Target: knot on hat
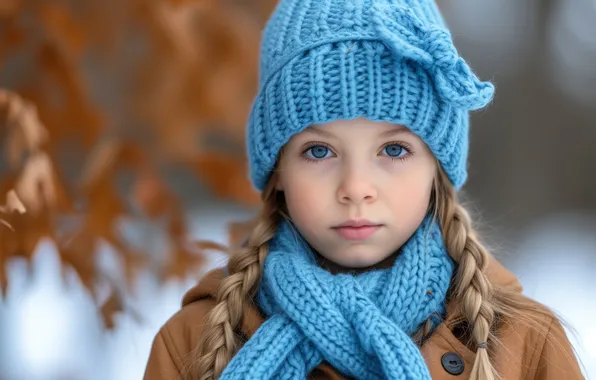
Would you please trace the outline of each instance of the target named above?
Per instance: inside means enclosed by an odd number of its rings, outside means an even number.
[[[432,25],[428,30],[423,31],[424,36],[421,43],[422,49],[430,54],[430,58],[426,65],[430,66],[434,65],[444,70],[452,69],[457,64],[458,56],[457,50],[451,41],[451,37],[448,31]]]
[[[380,39],[397,57],[411,60],[417,63],[429,72],[434,81],[436,90],[444,101],[456,107],[471,110],[482,108],[491,101],[494,91],[494,87],[491,83],[482,82],[474,75],[468,65],[458,54],[452,41],[450,33],[439,25],[424,23],[417,17],[411,9],[385,0],[377,0],[373,6],[373,24]]]

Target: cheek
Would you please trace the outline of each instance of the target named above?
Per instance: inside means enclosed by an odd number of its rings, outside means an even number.
[[[404,217],[409,215],[413,216],[416,215],[425,214],[428,208],[432,191],[433,177],[433,170],[427,170],[423,169],[415,170],[409,172],[403,176],[397,176],[392,179],[393,185],[388,187],[393,190],[385,194],[392,204],[394,210]]]
[[[286,181],[284,185],[284,190],[286,203],[291,216],[296,222],[300,222],[300,220],[316,219],[317,210],[322,210],[324,202],[323,197],[324,192],[323,189],[324,185],[318,181],[310,181],[306,179],[307,177],[297,177],[290,181]]]

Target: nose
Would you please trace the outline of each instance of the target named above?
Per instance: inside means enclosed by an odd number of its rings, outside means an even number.
[[[341,181],[337,191],[337,198],[340,203],[353,203],[357,204],[371,202],[377,198],[377,191],[372,178],[371,169],[363,165],[356,167],[350,167],[345,169],[342,174],[342,181]]]

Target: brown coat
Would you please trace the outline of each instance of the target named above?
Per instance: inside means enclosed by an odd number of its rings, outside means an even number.
[[[570,344],[560,323],[554,316],[537,318],[548,327],[548,338],[522,325],[506,326],[497,331],[503,345],[492,360],[504,380],[568,380],[585,379],[582,375]],[[182,307],[161,329],[154,340],[144,378],[146,380],[169,380],[180,379],[184,361],[195,346],[201,334],[204,317],[215,306],[214,295],[225,272],[221,268],[207,273],[199,284],[187,292],[182,301]],[[450,311],[456,306],[449,304],[446,321],[440,325],[426,342],[422,345],[421,350],[434,380],[463,379],[468,378],[476,354],[462,343],[450,326]],[[517,278],[493,259],[490,265],[488,274],[492,281],[500,285],[514,287],[521,291],[521,286]],[[242,330],[249,338],[263,321],[257,309],[250,309],[245,312]],[[311,379],[345,379],[328,364],[323,363],[311,373]],[[455,375],[452,367],[451,373],[442,365],[442,358],[451,358],[456,368],[463,364],[463,373]],[[450,352],[452,356],[443,356]]]

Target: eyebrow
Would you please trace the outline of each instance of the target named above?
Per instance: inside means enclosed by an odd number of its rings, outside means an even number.
[[[385,138],[399,134],[404,133],[410,132],[409,129],[400,125],[384,132],[379,135],[380,138]],[[312,126],[305,129],[305,132],[310,132],[314,134],[320,135],[320,136],[333,139],[337,138],[337,136],[318,127]]]
[[[337,137],[333,134],[322,129],[312,126],[311,126],[307,128],[306,127],[305,132],[309,132],[314,134],[319,135],[323,137],[331,138],[335,138]]]
[[[411,131],[407,128],[403,126],[399,126],[395,128],[393,128],[380,134],[380,138],[381,136],[383,138],[392,136],[403,133],[407,133]]]

